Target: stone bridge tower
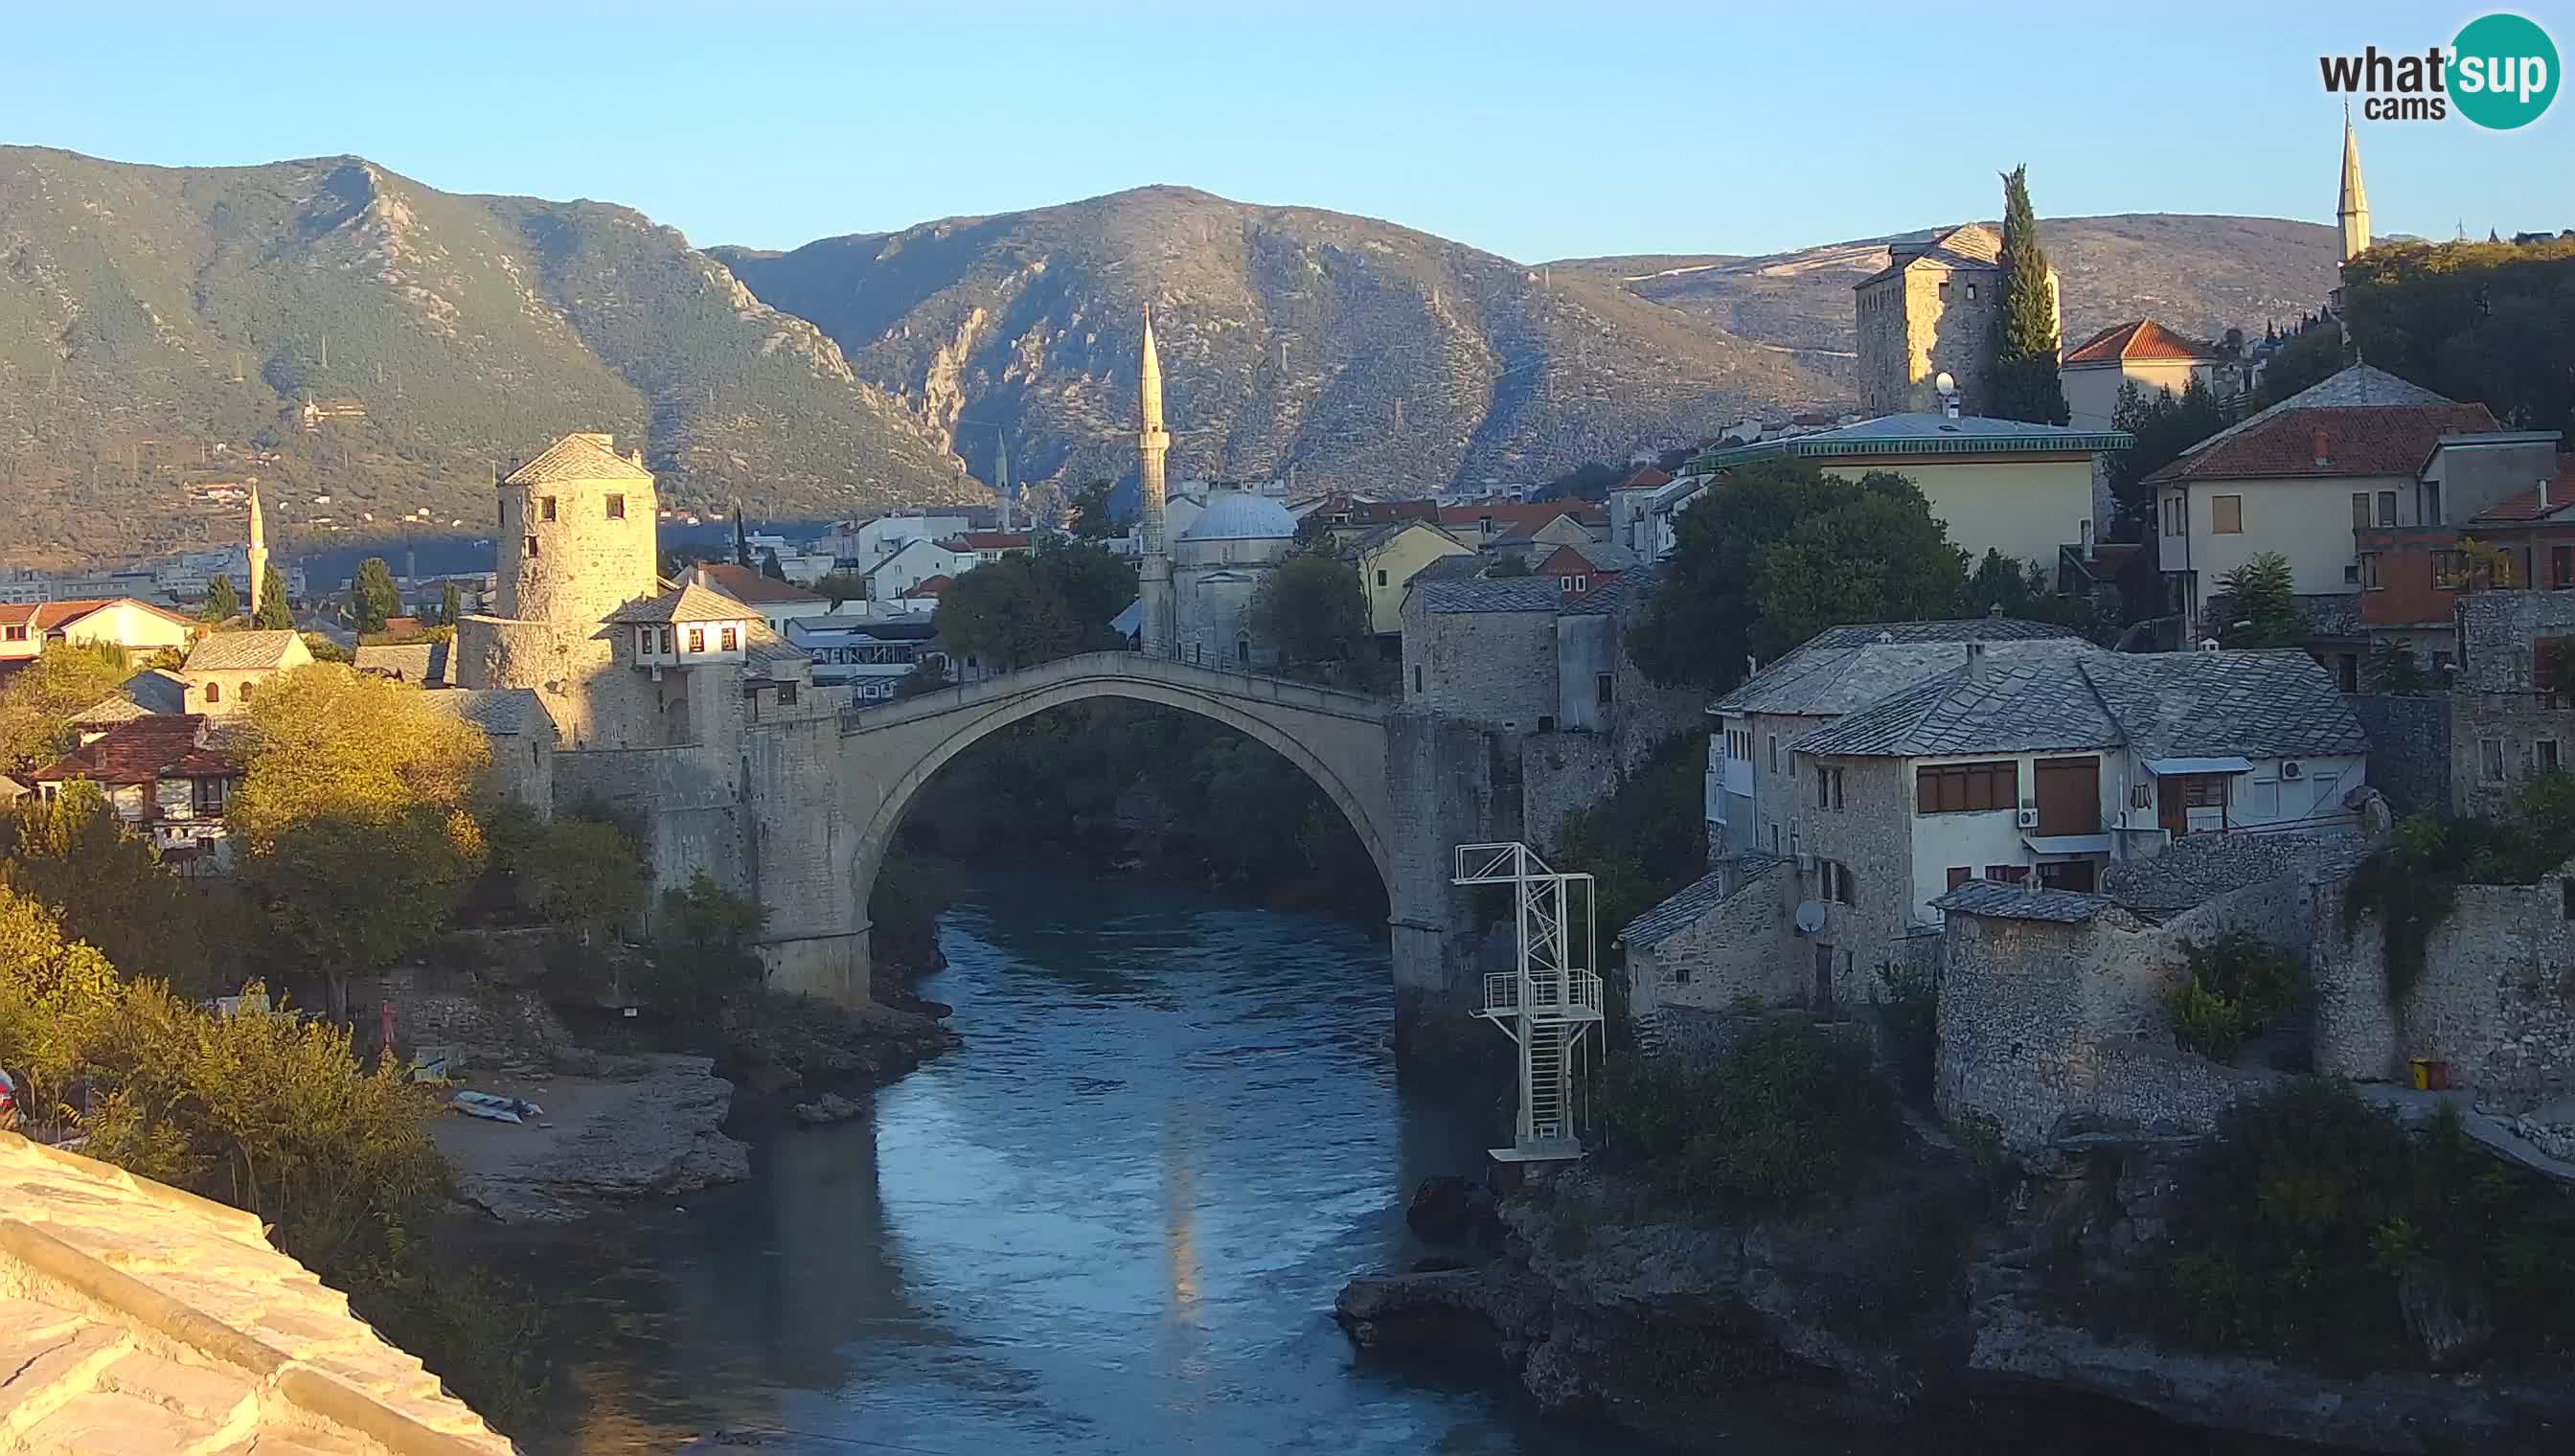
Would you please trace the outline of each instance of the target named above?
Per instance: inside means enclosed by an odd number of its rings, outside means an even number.
[[[466,688],[532,688],[538,690],[567,747],[630,746],[652,741],[659,716],[646,685],[616,671],[605,618],[658,591],[658,502],[653,478],[636,455],[620,456],[609,433],[569,434],[507,477],[499,486],[496,611],[458,625],[456,681]]]

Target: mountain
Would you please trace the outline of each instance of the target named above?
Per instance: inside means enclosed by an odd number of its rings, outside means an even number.
[[[2148,315],[2196,337],[2215,339],[2229,326],[2255,330],[2274,318],[2286,325],[2315,308],[2335,285],[2340,234],[2332,227],[2264,218],[2154,214],[2043,219],[2040,240],[2059,275],[2065,338],[2069,346],[2110,325]],[[1890,244],[1929,236],[1926,230],[1755,257],[1652,255],[1564,260],[1551,265],[1559,279],[1569,274],[1604,280],[1747,340],[1802,351],[1809,366],[1845,382],[1854,379],[1852,285],[1887,265]]]
[[[1150,304],[1165,369],[1173,478],[1293,479],[1298,488],[1340,487],[1375,495],[1414,494],[1465,482],[1539,480],[1580,462],[1703,432],[1758,403],[1822,404],[1845,392],[1789,354],[1657,305],[1605,277],[1546,272],[1392,224],[1313,209],[1249,205],[1178,187],[1150,187],[1058,207],[824,240],[784,254],[712,249],[766,303],[819,324],[862,378],[895,395],[990,480],[998,435],[1007,435],[1015,474],[1073,481],[1132,473],[1141,321]]]
[[[0,517],[0,563],[61,565],[239,538],[238,508],[197,506],[189,485],[258,474],[277,533],[301,551],[353,534],[474,531],[490,518],[492,475],[572,429],[604,429],[643,446],[669,503],[714,507],[738,492],[776,514],[827,515],[983,496],[893,398],[855,377],[837,348],[809,324],[761,304],[722,265],[635,211],[606,204],[449,195],[346,156],[226,169],[166,169],[111,163],[53,150],[0,147],[0,462],[15,509]],[[356,401],[307,430],[301,404]]]
[[[1888,237],[1772,255],[1594,258],[1530,266],[1380,221],[1156,186],[1049,208],[822,240],[786,253],[692,246],[677,232],[614,204],[446,194],[349,156],[226,169],[158,169],[30,148],[0,148],[0,469],[14,510],[0,514],[0,565],[65,566],[239,538],[239,512],[204,487],[255,473],[288,550],[347,549],[363,538],[473,538],[486,528],[492,476],[569,429],[607,429],[643,446],[669,504],[717,511],[738,494],[762,517],[829,518],[906,505],[985,500],[1005,441],[1020,480],[1131,479],[1143,310],[1152,306],[1166,374],[1174,477],[1271,478],[1388,497],[1461,484],[1538,481],[1587,461],[1698,438],[1751,412],[1845,407],[1852,396],[1850,284],[1885,263]],[[2065,287],[2068,338],[2143,312],[2203,332],[2311,309],[2333,282],[2334,231],[2274,220],[2140,215],[2044,223]]]

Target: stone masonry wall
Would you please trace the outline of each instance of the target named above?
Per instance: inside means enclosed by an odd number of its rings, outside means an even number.
[[[1403,644],[1403,706],[1485,724],[1512,724],[1521,733],[1538,731],[1540,718],[1554,719],[1558,703],[1555,615],[1546,612],[1433,614],[1421,610],[1416,599],[1407,611]]]
[[[634,747],[662,743],[666,737],[655,688],[646,674],[616,666],[611,645],[596,625],[570,627],[489,617],[469,617],[459,624],[452,669],[458,687],[474,689],[528,688],[537,691],[566,747]]]
[[[2351,695],[2345,700],[2369,739],[2368,782],[2382,791],[2398,814],[2421,812],[2448,814],[2453,806],[2451,698],[2436,696]]]
[[[1679,1025],[1698,1015],[1729,1013],[1748,1001],[1771,1007],[1802,1003],[1807,993],[1803,970],[1788,949],[1783,896],[1792,891],[1793,874],[1779,861],[1767,861],[1698,922],[1648,947],[1629,947],[1626,965],[1629,1010],[1640,1035],[1652,1041],[1667,1014]]]
[[[1481,993],[1475,966],[1471,892],[1452,885],[1454,845],[1520,837],[1518,787],[1500,770],[1517,764],[1478,727],[1407,709],[1390,715],[1386,727],[1386,789],[1389,799],[1389,926],[1398,1054],[1409,1059],[1452,1060],[1481,1055],[1492,1032],[1469,1019]]]
[[[1865,1000],[1881,982],[1880,966],[1905,964],[1910,950],[1906,931],[1914,892],[1912,848],[1915,803],[1900,759],[1820,759],[1796,754],[1792,763],[1803,775],[1783,774],[1778,781],[1792,797],[1787,815],[1796,826],[1796,844],[1817,858],[1817,868],[1796,877],[1794,901],[1824,903],[1826,924],[1810,943],[1832,946],[1835,996],[1842,1001]],[[1853,903],[1832,902],[1826,895],[1820,861],[1828,859],[1848,866],[1854,886]],[[1817,807],[1813,776],[1818,767],[1841,772],[1842,808]],[[1811,982],[1813,951],[1799,946],[1810,963],[1806,974]]]
[[[2575,1090],[2575,921],[2567,913],[2575,863],[2552,871],[2534,885],[2469,885],[2459,888],[2454,908],[2431,930],[2423,975],[2399,1009],[2389,1006],[2382,917],[2372,911],[2356,918],[2347,937],[2338,931],[2349,891],[2341,882],[2319,894],[2313,975],[2316,993],[2315,1054],[2318,1071],[2359,1080],[2406,1080],[2413,1057],[2447,1060],[2453,1083],[2508,1102],[2535,1101]]]
[[[1518,745],[1521,773],[1522,829],[1527,842],[1546,855],[1561,847],[1561,831],[1565,817],[1614,791],[1620,777],[1619,742],[1613,737],[1599,733],[1559,731],[1523,736]]]
[[[533,486],[503,486],[499,494],[500,532],[497,542],[497,616],[596,630],[601,620],[627,603],[652,595],[658,578],[658,505],[654,483],[647,479],[593,482],[565,480]],[[622,503],[622,517],[612,519],[608,513],[611,496]]]
[[[719,771],[703,752],[690,747],[560,750],[554,757],[557,813],[575,813],[593,805],[639,834],[659,889],[682,887],[701,869],[730,891],[745,892],[749,887],[736,788],[731,774]]]

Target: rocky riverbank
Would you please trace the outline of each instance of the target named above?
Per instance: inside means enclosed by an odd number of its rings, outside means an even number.
[[[438,1145],[456,1171],[458,1196],[502,1223],[523,1225],[571,1223],[609,1206],[647,1196],[682,1194],[749,1175],[748,1147],[722,1131],[733,1097],[733,1084],[717,1075],[710,1057],[670,1054],[610,1056],[585,1057],[586,1073],[521,1072],[474,1075],[472,1089],[525,1100],[543,1110],[514,1125],[451,1112],[433,1127]]]
[[[1440,1215],[1414,1224],[1442,1253],[1414,1271],[1353,1278],[1335,1301],[1335,1317],[1362,1351],[1501,1370],[1549,1415],[1610,1422],[1683,1449],[1716,1449],[1728,1410],[1747,1404],[1798,1422],[1943,1432],[1969,1450],[2010,1424],[2064,1430],[2069,1400],[2091,1449],[2151,1449],[2129,1435],[2196,1426],[2195,1448],[2257,1450],[2283,1443],[2411,1456],[2458,1449],[2535,1455],[2575,1447],[2575,1382],[2558,1373],[2489,1370],[2411,1371],[2343,1379],[2248,1356],[2180,1351],[2096,1330],[2113,1319],[2110,1294],[2160,1241],[2184,1139],[2087,1139],[2002,1180],[1958,1154],[1919,1144],[1896,1172],[1837,1210],[1780,1226],[1711,1224],[1672,1216],[1593,1167],[1565,1168],[1476,1214],[1474,1198],[1425,1188]]]

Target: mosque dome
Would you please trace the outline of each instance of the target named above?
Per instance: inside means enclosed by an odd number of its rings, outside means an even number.
[[[1240,491],[1213,492],[1205,508],[1179,540],[1187,542],[1209,542],[1255,540],[1291,540],[1295,535],[1298,524],[1283,503],[1274,498]]]

